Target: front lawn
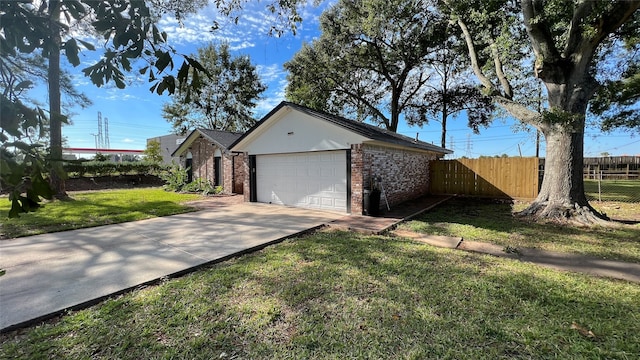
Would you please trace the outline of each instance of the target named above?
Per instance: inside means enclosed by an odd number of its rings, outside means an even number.
[[[424,244],[385,236],[368,236],[336,231],[326,231],[287,241],[250,255],[243,256],[159,285],[142,289],[36,327],[2,335],[0,339],[0,358],[141,359],[497,359],[591,358],[631,359],[640,354],[640,285],[556,271],[517,261],[432,247]]]
[[[640,224],[619,226],[610,228],[606,227],[585,228],[561,226],[554,224],[544,224],[530,223],[513,216],[514,207],[511,203],[487,200],[464,198],[458,198],[451,200],[414,220],[401,225],[401,228],[434,235],[458,236],[468,240],[487,242],[518,248],[522,247],[537,248],[552,251],[576,253],[609,259],[640,262]],[[629,211],[638,211],[638,204],[629,204]],[[515,210],[524,209],[524,204],[517,204]],[[618,215],[624,218],[624,213]]]
[[[44,207],[35,212],[25,214],[21,214],[19,218],[8,218],[8,213],[11,205],[6,197],[0,198],[0,223],[2,227],[1,238],[9,238],[88,227],[132,221],[193,211],[193,208],[181,204],[186,201],[200,199],[200,195],[172,193],[158,188],[146,188],[144,189],[112,190],[71,193],[71,201],[60,201],[44,202]]]

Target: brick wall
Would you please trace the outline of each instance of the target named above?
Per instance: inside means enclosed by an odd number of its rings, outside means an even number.
[[[192,161],[193,179],[202,178],[207,179],[213,183],[215,178],[214,161],[214,155],[216,147],[208,141],[202,138],[198,138],[191,144]]]
[[[246,155],[244,153],[234,156],[233,165],[234,163],[233,176],[233,186],[231,191],[235,193],[242,194],[244,193],[244,188],[245,176],[246,172],[244,167],[244,163]]]
[[[363,165],[363,148],[362,144],[355,144],[351,146],[351,214],[363,214],[363,192],[364,188]]]
[[[231,194],[233,191],[233,159],[231,154],[223,154],[221,159],[222,175],[221,184],[223,187],[223,193],[227,194]]]
[[[249,164],[249,156],[245,153],[243,157],[242,165],[243,169],[243,173],[246,174],[244,183],[243,184],[243,189],[244,201],[249,203],[250,199],[250,177],[249,173],[250,169]]]
[[[209,180],[213,184],[215,181],[215,162],[214,157],[217,147],[210,142],[202,138],[198,138],[191,144],[192,161],[193,179],[202,178]],[[245,175],[244,164],[245,158],[244,154],[236,156],[229,154],[222,153],[221,160],[221,168],[222,172],[220,180],[223,189],[223,193],[229,194],[233,193],[235,188],[242,194],[244,183],[244,173]]]
[[[378,146],[364,145],[362,149],[363,154],[362,177],[364,184],[364,188],[371,188],[371,178],[379,177],[390,207],[391,206],[425,195],[429,189],[429,160],[437,159],[435,154]],[[381,209],[386,209],[384,198],[381,198]]]

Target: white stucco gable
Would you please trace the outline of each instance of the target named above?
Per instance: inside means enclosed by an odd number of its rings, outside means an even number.
[[[331,123],[287,106],[284,106],[266,118],[252,131],[232,147],[231,151],[246,152],[251,155],[270,154],[351,149],[351,144],[359,144],[370,139]]]

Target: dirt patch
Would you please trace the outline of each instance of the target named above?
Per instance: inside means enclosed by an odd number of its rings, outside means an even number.
[[[215,195],[209,196],[205,199],[198,200],[186,202],[185,205],[194,207],[198,209],[207,209],[221,207],[229,206],[242,203],[244,200],[244,196],[235,194],[233,195]]]

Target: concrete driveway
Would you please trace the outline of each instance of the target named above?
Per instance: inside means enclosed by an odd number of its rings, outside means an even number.
[[[6,269],[6,275],[0,277],[0,329],[7,330],[23,323],[43,319],[66,309],[89,304],[102,298],[161,278],[186,272],[190,269],[260,247],[345,216],[344,214],[255,203],[243,203],[236,205],[208,209],[198,212],[120,224],[0,241],[0,268]]]

